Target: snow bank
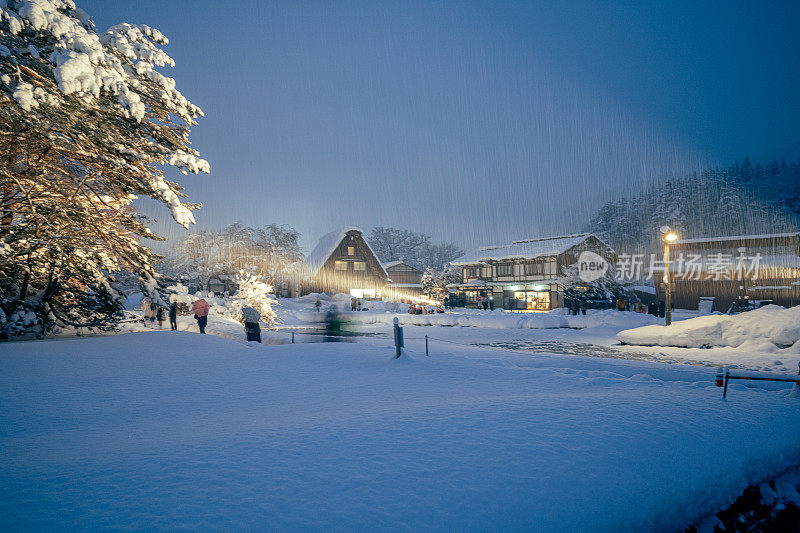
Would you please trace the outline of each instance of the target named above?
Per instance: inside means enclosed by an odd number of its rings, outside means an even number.
[[[653,325],[622,331],[616,336],[619,341],[628,344],[650,346],[672,346],[694,348],[702,348],[714,346],[735,347],[757,351],[774,351],[791,347],[792,351],[800,351],[800,306],[787,309],[772,304],[759,309],[733,316],[721,315],[704,316],[682,321],[668,326]]]
[[[59,529],[326,530],[676,531],[729,505],[745,488],[776,476],[796,461],[800,450],[800,403],[782,391],[738,389],[734,400],[722,401],[711,369],[692,367],[700,382],[690,382],[686,369],[625,361],[626,373],[618,373],[621,362],[589,361],[598,369],[545,367],[549,360],[461,347],[432,356],[393,361],[390,341],[267,346],[238,344],[208,335],[163,331],[78,340],[0,344],[0,530]],[[585,359],[570,359],[562,364],[586,365]]]
[[[501,311],[487,312],[450,312],[439,314],[418,315],[383,313],[353,314],[350,319],[356,323],[367,324],[391,323],[396,315],[401,325],[436,326],[454,326],[501,329],[539,329],[562,328],[582,329],[600,327],[613,327],[622,328],[634,325],[642,326],[656,322],[658,318],[640,313],[624,312],[613,310],[590,310],[587,315],[568,315],[561,309],[546,313],[517,313]]]

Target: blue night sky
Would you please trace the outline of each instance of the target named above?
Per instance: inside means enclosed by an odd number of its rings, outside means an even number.
[[[140,0],[129,2],[76,1],[95,18],[99,32],[118,22],[144,23],[160,29],[171,41],[166,49],[178,66],[162,69],[206,115],[192,133],[193,144],[211,164],[213,174],[181,178],[193,201],[203,202],[196,229],[220,228],[236,220],[252,225],[283,223],[297,227],[308,250],[324,232],[345,225],[402,227],[429,233],[437,240],[453,240],[466,248],[521,238],[577,231],[601,203],[674,174],[800,145],[799,3],[795,2],[308,2]],[[186,232],[167,221],[167,210],[144,204],[142,209],[160,220],[155,229],[175,239]]]

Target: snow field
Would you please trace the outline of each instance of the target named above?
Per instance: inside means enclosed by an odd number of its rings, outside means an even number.
[[[153,332],[64,341],[0,344],[0,528],[153,528],[311,530],[478,530],[601,531],[679,529],[728,505],[746,486],[768,479],[796,462],[800,448],[800,404],[783,390],[741,389],[726,403],[713,383],[714,369],[580,358],[536,357],[437,345],[437,356],[393,360],[390,341],[381,339],[357,344],[244,345],[209,335]]]

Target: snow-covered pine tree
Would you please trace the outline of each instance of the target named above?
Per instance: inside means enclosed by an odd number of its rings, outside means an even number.
[[[613,271],[609,270],[605,275],[598,279],[591,282],[587,282],[580,279],[577,263],[566,267],[562,267],[562,272],[559,278],[559,283],[563,288],[565,300],[576,300],[588,302],[593,301],[615,300],[620,297],[625,298],[632,298],[633,294],[620,283],[615,277]]]
[[[175,81],[155,69],[175,63],[159,46],[169,41],[157,30],[144,25],[120,24],[99,35],[90,17],[70,0],[0,0],[0,207],[0,334],[19,335],[34,329],[43,334],[58,322],[109,327],[121,316],[122,298],[111,286],[112,272],[126,270],[138,273],[151,296],[157,297],[152,265],[157,256],[140,243],[142,239],[160,239],[147,228],[147,220],[135,212],[130,203],[140,195],[163,201],[179,224],[186,226],[194,222],[192,210],[200,206],[182,201],[181,186],[165,178],[164,170],[171,166],[185,173],[209,172],[209,165],[188,145],[190,128],[203,113],[175,89]]]
[[[431,298],[441,300],[447,295],[447,285],[455,283],[460,283],[462,280],[462,267],[448,264],[441,270],[435,270],[429,267],[425,271],[421,278],[422,293]]]

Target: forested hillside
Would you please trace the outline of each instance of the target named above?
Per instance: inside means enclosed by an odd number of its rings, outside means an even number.
[[[677,230],[682,237],[689,238],[744,234],[774,233],[788,231],[800,231],[800,162],[751,165],[746,157],[744,162],[727,168],[715,168],[690,176],[670,179],[659,186],[645,190],[634,196],[605,204],[592,218],[585,229],[603,238],[620,253],[648,253],[658,246],[659,228],[666,224]]]

